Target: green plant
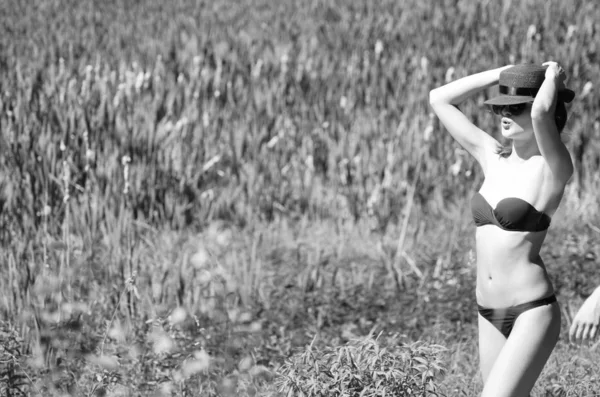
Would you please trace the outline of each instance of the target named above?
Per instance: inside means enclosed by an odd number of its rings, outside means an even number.
[[[12,397],[25,396],[30,390],[31,379],[23,367],[21,363],[23,355],[22,351],[23,347],[23,340],[18,335],[15,329],[8,328],[0,324],[0,396]]]
[[[286,392],[287,396],[312,397],[346,396],[351,397],[398,396],[426,396],[437,395],[436,377],[444,373],[440,353],[446,349],[441,346],[423,343],[402,343],[397,335],[388,338],[384,341],[370,336],[353,340],[344,346],[334,347],[326,347],[321,350],[314,349],[314,340],[305,351],[294,356],[285,363],[278,381],[281,392]]]

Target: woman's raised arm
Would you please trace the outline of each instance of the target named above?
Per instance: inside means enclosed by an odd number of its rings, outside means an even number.
[[[476,158],[486,174],[488,159],[494,155],[500,146],[499,142],[472,123],[456,106],[472,95],[486,88],[498,83],[500,72],[513,65],[502,67],[468,76],[432,90],[429,95],[429,101],[434,111],[442,123],[458,143],[472,155]]]
[[[562,189],[572,175],[574,169],[570,155],[566,147],[562,141],[560,135],[555,119],[555,115],[559,90],[564,90],[564,81],[566,77],[564,70],[555,62],[548,62],[543,64],[548,66],[544,81],[537,94],[532,106],[531,114],[535,136],[539,146],[540,152],[548,164],[551,171],[560,183]]]

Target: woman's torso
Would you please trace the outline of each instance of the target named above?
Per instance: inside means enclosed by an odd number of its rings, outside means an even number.
[[[493,224],[477,226],[476,237],[477,271],[477,302],[484,307],[507,307],[549,296],[553,293],[553,287],[539,253],[548,230],[531,232],[527,231],[507,231]],[[550,216],[554,213],[562,197],[562,188],[558,189],[554,186],[554,181],[542,156],[534,156],[530,159],[520,164],[511,164],[506,158],[500,158],[488,167],[485,180],[479,192],[492,208],[496,208],[499,201],[508,197],[515,197],[527,202],[540,211]]]

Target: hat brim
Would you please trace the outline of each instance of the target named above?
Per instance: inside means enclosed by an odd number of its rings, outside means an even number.
[[[534,102],[534,98],[530,96],[526,96],[504,95],[499,95],[484,102],[484,104],[489,105],[511,105],[525,103],[530,103]]]
[[[510,105],[524,103],[530,103],[534,102],[534,97],[529,96],[507,95],[501,94],[484,102],[484,104],[489,105]],[[567,89],[563,89],[558,92],[558,98],[566,103],[570,103],[574,99],[575,95],[574,91]]]

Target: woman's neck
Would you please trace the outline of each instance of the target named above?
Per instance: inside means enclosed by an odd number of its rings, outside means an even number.
[[[533,156],[541,154],[539,148],[535,139],[525,141],[521,140],[513,140],[512,145],[513,149],[510,156],[511,160],[519,162],[520,161],[525,161],[529,159]]]

